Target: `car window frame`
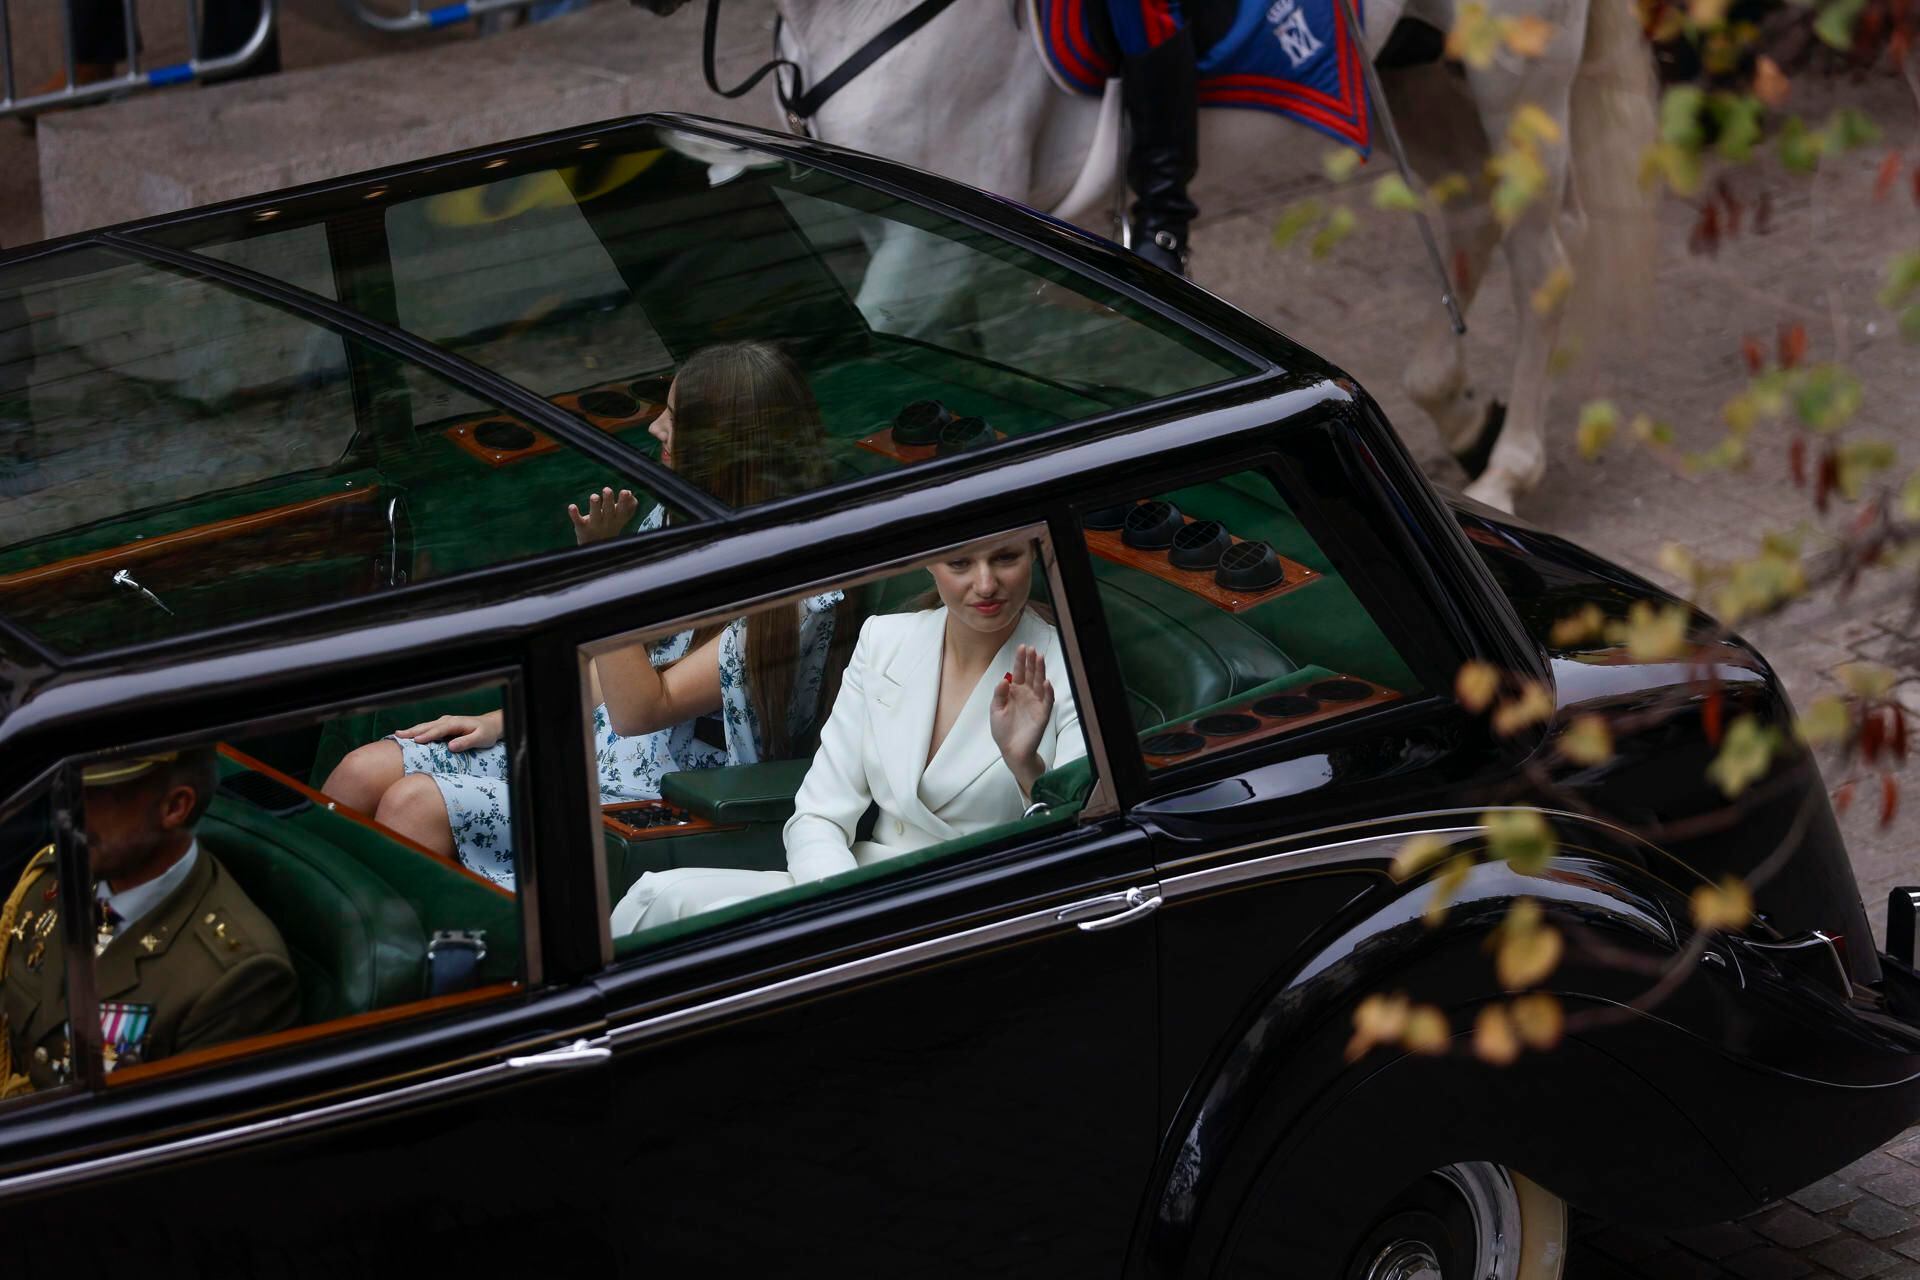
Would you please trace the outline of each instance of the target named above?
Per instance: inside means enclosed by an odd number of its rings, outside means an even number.
[[[428,682],[299,704],[296,709],[240,721],[222,721],[180,733],[133,739],[107,747],[66,753],[0,804],[1,811],[29,802],[36,787],[51,777],[54,790],[52,810],[64,938],[68,946],[67,986],[70,1046],[80,1062],[68,1084],[43,1096],[52,1097],[76,1090],[91,1097],[120,1094],[192,1077],[215,1067],[269,1068],[286,1061],[285,1054],[348,1044],[348,1039],[371,1030],[465,1008],[483,1009],[544,986],[546,978],[533,808],[538,804],[531,768],[521,770],[524,781],[516,784],[512,818],[517,851],[515,896],[519,918],[520,976],[504,991],[499,984],[368,1010],[366,1014],[309,1024],[190,1051],[135,1068],[138,1074],[117,1083],[106,1076],[99,1053],[99,1030],[89,930],[92,885],[80,824],[71,819],[85,803],[79,772],[86,763],[132,753],[166,750],[313,725],[336,717],[493,686],[501,690],[509,758],[528,759],[525,666],[495,666]],[[0,1109],[0,1124],[14,1108]]]
[[[1078,621],[1066,604],[1059,552],[1047,513],[1034,519],[959,539],[926,544],[923,550],[894,557],[858,571],[759,594],[721,608],[680,615],[576,645],[576,666],[580,695],[580,735],[588,760],[593,759],[590,709],[585,705],[589,664],[599,652],[636,643],[645,643],[711,623],[723,623],[763,608],[797,602],[830,590],[847,590],[928,565],[946,553],[988,540],[1021,537],[1037,542],[1068,667],[1094,782],[1073,824],[1076,831],[1121,811],[1101,727],[1101,712],[1092,705],[1093,688],[1078,638]],[[948,874],[956,866],[998,865],[1009,860],[1009,846],[995,844],[962,864],[937,862],[895,877],[881,876],[843,892],[828,892],[765,915],[756,915],[678,937],[625,956],[614,955],[611,915],[614,906],[605,877],[605,860],[596,847],[594,865],[601,969],[623,975],[658,961],[677,961],[741,942],[753,943],[752,934],[818,924],[849,902],[869,902]],[[601,830],[598,789],[592,795],[590,812],[596,837]]]
[[[1127,749],[1112,753],[1123,804],[1129,812],[1168,796],[1187,793],[1272,762],[1381,736],[1395,728],[1458,710],[1450,680],[1426,679],[1417,693],[1346,717],[1335,717],[1297,730],[1210,752],[1191,760],[1150,769],[1138,747],[1139,737],[1127,712],[1125,683],[1093,567],[1094,554],[1082,533],[1081,518],[1099,507],[1220,480],[1249,471],[1262,472],[1324,556],[1348,561],[1338,574],[1386,640],[1417,677],[1436,666],[1413,634],[1396,635],[1397,628],[1380,625],[1380,574],[1324,532],[1339,526],[1322,515],[1323,500],[1301,481],[1296,463],[1286,452],[1289,438],[1316,425],[1337,430],[1355,426],[1337,413],[1325,413],[1184,468],[1167,468],[1158,457],[1147,461],[1162,465],[1150,474],[1129,467],[1133,475],[1107,474],[1067,498],[1065,519],[1071,530],[1077,575],[1084,573],[1078,594],[1098,619],[1082,620],[1088,632],[1096,627],[1104,645],[1098,685],[1109,715],[1127,726]],[[1425,600],[1415,596],[1428,624],[1423,641],[1439,640],[1455,656],[1450,671],[1475,651],[1441,611],[1427,609]],[[1401,518],[1386,519],[1383,502],[1372,502],[1405,565],[1419,559]],[[1396,575],[1403,586],[1418,585],[1417,575]]]

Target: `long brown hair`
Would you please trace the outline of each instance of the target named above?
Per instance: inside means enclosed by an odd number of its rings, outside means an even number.
[[[826,439],[818,406],[805,375],[786,354],[767,342],[747,341],[710,346],[697,351],[679,368],[674,381],[673,447],[675,471],[733,508],[747,507],[817,489],[826,480]],[[746,694],[759,724],[761,755],[767,759],[785,758],[795,749],[792,699],[798,656],[799,606],[760,610],[746,619]],[[836,641],[848,627],[858,628],[849,608],[841,607],[834,619]],[[697,648],[722,628],[714,625],[695,635],[691,648]],[[797,719],[808,725],[819,720],[820,707]],[[828,705],[830,690],[822,689],[822,706]]]

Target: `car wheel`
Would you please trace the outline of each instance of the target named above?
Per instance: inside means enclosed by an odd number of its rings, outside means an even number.
[[[1362,1237],[1344,1272],[1345,1280],[1557,1280],[1563,1273],[1568,1223],[1565,1202],[1541,1187],[1495,1164],[1472,1162],[1451,1165],[1422,1177],[1387,1205]]]

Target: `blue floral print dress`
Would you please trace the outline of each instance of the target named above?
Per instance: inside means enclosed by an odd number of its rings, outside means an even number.
[[[746,618],[732,621],[719,636],[718,655],[724,747],[696,738],[696,721],[642,735],[626,737],[612,732],[605,703],[594,708],[594,737],[602,804],[660,797],[664,775],[683,769],[703,769],[759,762],[760,726],[747,691]],[[515,887],[515,868],[511,839],[507,749],[504,743],[482,750],[453,751],[443,742],[417,743],[397,738],[406,772],[432,776],[445,802],[460,863],[506,889]],[[841,593],[836,591],[804,599],[796,644],[797,671],[789,716],[789,735],[801,736],[815,719]],[[691,647],[691,629],[649,644],[649,660],[656,669],[682,658]],[[659,526],[663,513],[657,506],[639,526],[641,531]]]

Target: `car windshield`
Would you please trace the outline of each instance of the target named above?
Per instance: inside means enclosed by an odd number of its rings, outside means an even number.
[[[597,426],[675,392],[678,451],[665,457],[686,478],[732,506],[750,505],[1064,424],[1250,374],[1256,366],[1102,284],[959,220],[822,170],[686,131],[641,125],[586,138],[544,143],[273,207],[177,223],[148,234],[323,293],[506,376]]]
[[[668,515],[638,482],[548,433],[372,346],[216,283],[85,246],[0,267],[0,615],[57,651],[86,655],[334,602],[576,545],[569,508],[603,486],[633,490],[628,530],[659,529]],[[647,409],[599,424],[610,437],[647,436]]]

